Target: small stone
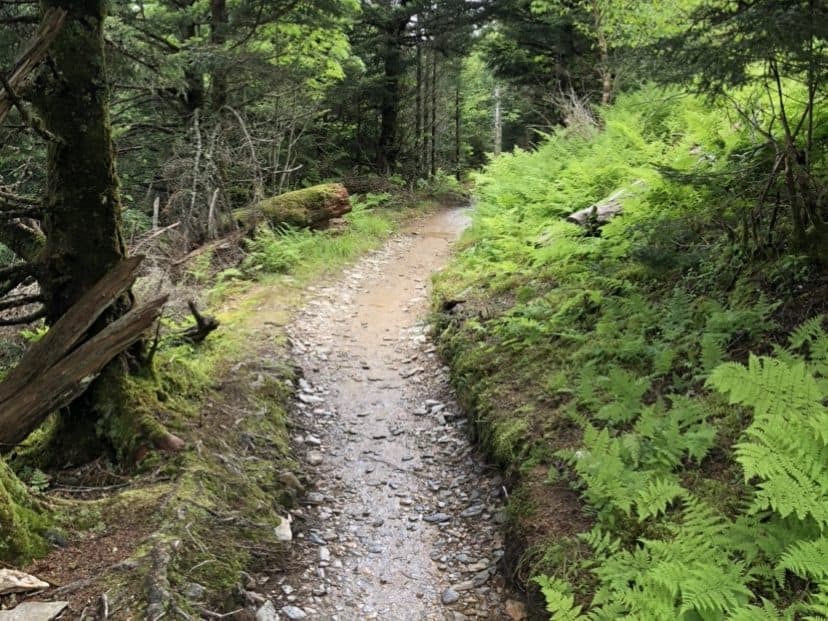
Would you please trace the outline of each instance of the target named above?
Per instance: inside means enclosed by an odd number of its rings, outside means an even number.
[[[452,586],[454,590],[459,592],[471,590],[475,587],[473,581],[463,581]]]
[[[255,616],[256,621],[279,621],[279,617],[272,601],[268,600],[265,604],[258,609]]]
[[[274,530],[277,541],[288,542],[292,541],[291,519],[290,516],[282,518],[278,526]]]
[[[305,393],[299,393],[298,398],[302,403],[309,404],[315,404],[320,403],[325,400],[320,397],[316,396]]]
[[[331,558],[330,550],[326,547],[319,547],[319,558],[321,562],[329,562]]]
[[[484,505],[477,505],[469,507],[461,512],[460,517],[467,518],[476,517],[482,514],[484,510]]]
[[[322,546],[326,545],[327,541],[314,530],[309,530],[307,537],[308,541],[316,545]]]
[[[430,523],[437,523],[446,522],[451,520],[451,516],[447,514],[440,512],[430,514],[424,517],[423,520]]]
[[[286,606],[281,609],[281,611],[286,617],[292,621],[304,619],[308,616],[306,614],[301,608],[294,606]]]
[[[324,503],[324,495],[319,492],[309,492],[306,497],[306,503],[313,505],[320,505]]]
[[[459,601],[460,597],[459,593],[455,590],[451,588],[448,588],[442,593],[441,600],[444,605],[450,605],[455,603]]]
[[[306,460],[310,466],[315,466],[320,465],[323,461],[324,457],[320,451],[312,450],[306,454]]]

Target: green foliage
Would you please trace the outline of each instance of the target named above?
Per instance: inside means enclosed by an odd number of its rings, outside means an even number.
[[[602,115],[603,129],[585,133],[562,129],[548,136],[535,152],[517,150],[493,160],[477,180],[477,209],[457,260],[436,282],[438,299],[467,299],[479,310],[444,320],[440,335],[459,389],[481,415],[482,436],[499,457],[534,465],[534,455],[557,456],[549,480],[571,482],[596,526],[581,537],[593,553],[573,566],[537,580],[554,619],[678,619],[684,621],[747,619],[792,619],[797,615],[817,615],[825,602],[825,532],[828,525],[828,343],[822,318],[812,318],[793,330],[786,347],[774,346],[772,355],[747,357],[749,348],[769,352],[782,303],[778,276],[794,264],[783,255],[760,254],[731,233],[745,220],[744,202],[715,188],[717,181],[745,174],[743,155],[752,139],[722,111],[690,97],[646,89],[623,96]],[[623,213],[596,229],[583,229],[564,220],[569,213],[602,201],[620,190]],[[522,395],[504,408],[497,399],[510,392]],[[798,268],[785,276],[801,285],[806,270]],[[507,454],[494,443],[501,437],[510,437]]]

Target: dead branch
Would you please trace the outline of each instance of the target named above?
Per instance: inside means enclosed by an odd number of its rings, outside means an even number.
[[[43,301],[42,295],[37,294],[32,295],[25,295],[13,296],[3,300],[0,300],[0,311],[6,310],[23,306],[34,304]]]
[[[0,319],[0,326],[5,326],[26,325],[32,323],[45,317],[47,313],[45,308],[42,308],[26,315],[16,317]]]
[[[219,327],[220,323],[217,319],[211,316],[201,314],[198,310],[194,301],[189,299],[188,306],[197,324],[189,328],[181,333],[181,338],[192,343],[199,343],[205,340],[208,335]]]
[[[13,105],[13,93],[6,90],[5,83],[10,86],[11,91],[19,91],[31,72],[36,68],[46,55],[50,46],[62,27],[66,16],[66,9],[53,7],[46,10],[40,26],[36,34],[16,62],[12,71],[4,82],[4,87],[0,93],[0,123],[4,120]]]
[[[69,404],[83,393],[106,365],[140,338],[145,330],[155,321],[168,298],[165,294],[131,310],[47,369],[41,368],[37,384],[28,386],[0,405],[0,441],[7,443],[19,443],[40,424],[52,412]],[[105,302],[105,307],[109,306],[111,299]]]

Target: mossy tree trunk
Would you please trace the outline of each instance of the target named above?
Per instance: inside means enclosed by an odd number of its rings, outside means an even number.
[[[55,321],[88,289],[125,257],[125,246],[121,231],[121,205],[111,137],[103,33],[107,5],[104,0],[41,0],[42,10],[57,5],[68,12],[64,27],[52,46],[50,66],[43,70],[38,80],[35,101],[47,128],[58,139],[49,143],[43,226],[46,240],[43,252],[45,275],[41,280],[48,320]],[[64,414],[62,422],[67,446],[89,445],[102,412],[96,404],[105,392],[111,400],[111,390],[105,384],[120,387],[119,375],[123,373],[123,362],[115,360],[91,389]],[[125,293],[91,330],[95,332],[131,307],[131,295]]]

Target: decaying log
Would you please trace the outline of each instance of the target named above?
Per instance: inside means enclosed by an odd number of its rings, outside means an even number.
[[[637,180],[629,187],[617,191],[604,200],[589,207],[577,211],[566,217],[566,220],[582,226],[592,223],[599,224],[605,223],[617,215],[623,212],[623,208],[622,199],[628,196],[632,189],[644,183],[642,180]]]
[[[16,62],[12,72],[5,78],[5,82],[13,92],[8,92],[7,88],[0,88],[0,123],[4,119],[13,106],[16,98],[15,93],[19,93],[29,74],[36,68],[46,55],[50,46],[62,27],[66,16],[66,10],[54,7],[46,11],[36,34]]]
[[[347,189],[342,184],[332,183],[318,185],[282,194],[262,201],[253,207],[235,210],[233,216],[236,222],[246,228],[250,228],[260,221],[264,220],[277,226],[282,224],[292,226],[322,228],[330,220],[341,216],[351,211],[351,205]]]
[[[208,315],[202,315],[198,310],[194,301],[189,299],[188,306],[197,324],[181,332],[181,338],[186,341],[193,343],[199,343],[205,340],[208,335],[219,327],[220,323],[216,318]]]
[[[31,346],[18,364],[0,385],[0,445],[16,445],[31,433],[53,411],[70,403],[84,392],[91,382],[109,362],[137,341],[158,316],[168,296],[162,296],[135,307],[91,337],[87,338],[89,328],[115,300],[131,286],[135,279],[142,257],[136,256],[125,260],[108,273],[57,321],[41,340]]]

